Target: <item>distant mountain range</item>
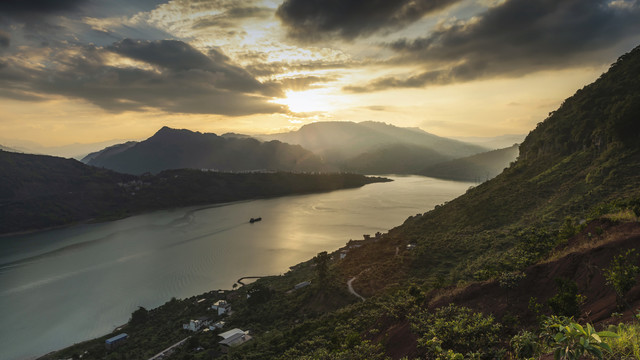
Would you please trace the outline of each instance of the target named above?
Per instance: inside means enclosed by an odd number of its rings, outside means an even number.
[[[517,143],[509,147],[478,154],[468,157],[453,160],[433,165],[424,169],[421,174],[426,176],[447,179],[462,181],[484,182],[496,176],[517,159],[519,152],[519,147]]]
[[[11,152],[21,152],[21,151],[8,147],[0,145],[0,150]]]
[[[76,143],[58,146],[46,146],[30,141],[0,138],[0,142],[7,144],[9,144],[9,148],[16,152],[34,154],[58,156],[68,158],[74,158],[79,160],[87,154],[121,142],[120,140],[111,140],[92,143]]]
[[[88,164],[130,174],[140,174],[146,172],[156,173],[163,170],[182,168],[204,168],[225,171],[276,170],[282,171],[309,172],[344,171],[368,174],[418,174],[427,167],[450,160],[487,151],[487,148],[433,135],[416,128],[402,128],[378,122],[320,122],[304,126],[296,131],[278,134],[251,136],[241,134],[229,133],[219,136],[215,134],[163,128],[147,140],[140,142],[130,142],[112,146],[86,156],[82,161]]]
[[[461,137],[452,137],[452,138],[460,141],[477,145],[491,149],[500,149],[510,147],[514,144],[518,144],[522,143],[525,138],[527,134],[507,134],[503,135],[489,137],[477,137],[473,136]]]
[[[434,161],[425,158],[427,162],[437,162],[444,158],[451,159],[467,156],[486,151],[487,148],[433,135],[417,128],[403,128],[379,122],[366,121],[358,123],[343,121],[337,122],[318,122],[302,126],[299,130],[285,133],[256,136],[261,140],[275,140],[300,145],[323,157],[328,162],[337,164],[350,162],[357,157],[367,153],[372,154],[401,145],[415,152],[415,148],[419,147],[430,150],[424,156],[434,156]]]
[[[129,143],[113,146],[96,153],[91,154],[83,159],[87,164],[129,174],[156,173],[164,170],[185,168],[198,169],[209,169],[223,171],[246,171],[261,170],[307,172],[331,171],[335,170],[316,155],[300,146],[287,144],[277,141],[261,142],[252,138],[224,137],[211,133],[203,133],[164,127],[151,137],[139,143]]]

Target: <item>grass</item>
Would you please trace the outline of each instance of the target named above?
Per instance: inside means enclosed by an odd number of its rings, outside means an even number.
[[[640,360],[640,324],[636,323],[631,324],[620,324],[617,326],[613,326],[609,329],[617,334],[620,338],[610,339],[607,341],[612,349],[612,354],[605,355],[605,359],[625,360],[630,359]]]

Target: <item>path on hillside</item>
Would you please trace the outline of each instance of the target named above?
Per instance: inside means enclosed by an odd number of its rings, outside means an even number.
[[[177,347],[181,346],[192,336],[189,336],[172,345],[149,359],[150,360],[158,360],[166,358],[164,357],[169,357],[175,351]]]
[[[355,291],[352,284],[356,279],[357,277],[370,270],[370,268],[367,268],[349,280],[347,282],[348,291],[355,296],[359,298],[363,301],[367,300],[366,299]]]
[[[352,284],[353,282],[357,277],[358,276],[355,276],[349,280],[348,281],[347,283],[348,291],[352,294],[359,298],[363,301],[365,301],[365,298],[354,291]]]

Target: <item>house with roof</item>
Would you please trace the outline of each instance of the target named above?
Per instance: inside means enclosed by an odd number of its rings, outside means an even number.
[[[231,305],[225,300],[217,300],[211,307],[212,310],[216,310],[218,315],[223,315],[221,314],[229,313],[231,309]]]
[[[192,319],[188,322],[190,323],[183,324],[183,329],[185,330],[189,330],[195,332],[200,330],[201,328],[209,325],[211,321],[206,317],[201,317],[197,319]]]
[[[128,338],[128,334],[124,333],[122,333],[110,338],[105,341],[105,347],[110,350],[115,348],[123,344]]]
[[[235,327],[234,329],[228,331],[218,335],[224,340],[219,341],[223,352],[228,352],[229,348],[239,346],[253,339],[249,334],[249,331],[244,331]]]

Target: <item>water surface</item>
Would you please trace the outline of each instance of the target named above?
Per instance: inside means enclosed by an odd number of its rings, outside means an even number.
[[[400,224],[409,216],[424,212],[463,193],[471,184],[414,176],[401,177],[393,176],[394,182],[370,184],[363,187],[318,194],[294,196],[210,206],[192,207],[149,213],[111,222],[79,226],[31,234],[0,238],[0,358],[9,360],[31,358],[88,339],[104,335],[127,321],[131,313],[139,306],[151,308],[161,305],[172,297],[185,298],[215,289],[229,289],[238,278],[246,276],[283,274],[290,266],[309,259],[322,250],[334,251],[351,239],[361,239],[362,235],[383,232]],[[251,225],[248,219],[259,216],[264,219]]]

